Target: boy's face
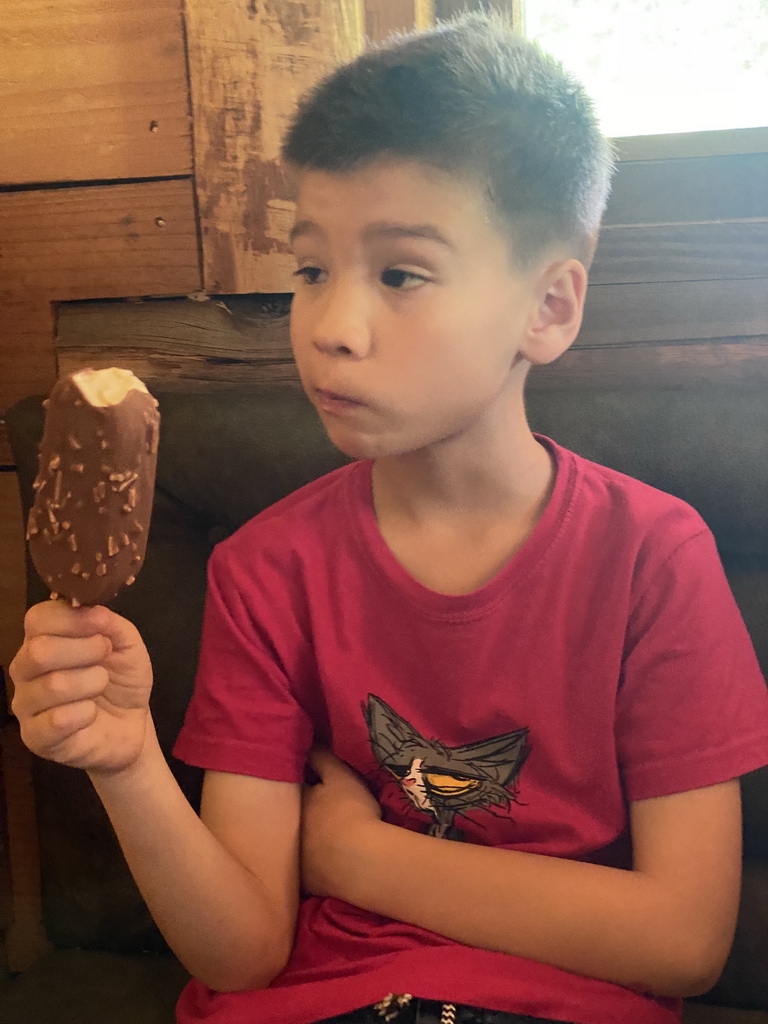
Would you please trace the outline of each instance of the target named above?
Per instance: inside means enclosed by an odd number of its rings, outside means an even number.
[[[497,403],[510,399],[522,403],[520,345],[540,301],[537,272],[516,270],[509,259],[509,242],[491,224],[481,189],[416,163],[377,163],[346,175],[310,170],[301,172],[294,240],[298,271],[291,316],[291,340],[302,383],[335,445],[351,457],[373,458],[415,451],[470,430],[491,415]]]

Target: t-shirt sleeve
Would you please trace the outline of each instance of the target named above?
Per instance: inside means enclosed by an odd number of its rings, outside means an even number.
[[[734,778],[768,763],[768,693],[751,641],[729,586],[711,532],[705,528],[680,544],[642,585],[628,625],[616,717],[617,750],[628,800],[638,800],[708,786]]]
[[[313,733],[311,720],[296,698],[269,635],[269,595],[258,595],[255,581],[245,581],[223,555],[221,547],[215,550],[208,564],[208,579],[199,659],[194,693],[173,752],[179,759],[202,768],[289,782],[303,781],[304,768]],[[266,612],[258,618],[259,606]]]

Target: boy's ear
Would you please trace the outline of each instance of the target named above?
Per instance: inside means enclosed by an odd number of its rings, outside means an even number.
[[[539,299],[531,315],[521,352],[524,358],[534,365],[544,365],[552,362],[565,352],[577,337],[581,325],[588,280],[587,270],[580,261],[572,258],[548,265],[539,278],[536,288]]]

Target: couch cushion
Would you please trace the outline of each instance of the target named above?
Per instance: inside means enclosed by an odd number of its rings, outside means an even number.
[[[683,1018],[683,1024],[768,1024],[768,1012],[744,1010],[692,1003],[687,1003],[684,1009]]]
[[[597,461],[680,497],[697,509],[714,533],[726,565],[733,556],[762,559],[763,568],[768,568],[768,460],[765,456],[768,433],[768,403],[764,384],[753,388],[721,386],[684,389],[639,388],[593,389],[585,387],[565,388],[559,391],[530,389],[526,400],[531,426],[587,458]]]
[[[282,496],[345,461],[329,443],[309,403],[301,393],[277,388],[253,394],[159,394],[162,420],[157,489],[146,565],[135,584],[112,605],[139,626],[156,668],[153,709],[164,751],[169,752],[191,693],[203,602],[205,563],[213,543]],[[528,405],[532,426],[579,453],[677,494],[697,507],[714,531],[759,651],[768,651],[768,573],[767,460],[764,455],[768,408],[763,391],[715,389],[664,391],[647,389],[595,390],[530,391]],[[45,926],[56,946],[77,946],[121,952],[159,951],[164,948],[124,864],[105,815],[83,773],[37,761],[35,771],[40,831]],[[9,412],[8,422],[25,502],[29,501],[42,425],[40,400],[28,399]],[[768,824],[766,772],[752,774],[745,789],[749,832],[745,843],[754,856],[766,857]],[[199,785],[199,774],[175,762],[172,767],[194,803]],[[30,576],[30,602],[44,599],[47,594],[34,573]]]
[[[173,958],[145,956],[124,956],[71,950],[54,953],[45,957],[0,990],[0,1024],[175,1024],[174,1007],[180,993],[190,976]]]

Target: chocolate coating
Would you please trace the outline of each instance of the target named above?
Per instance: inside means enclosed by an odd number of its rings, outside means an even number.
[[[112,600],[123,586],[133,583],[142,565],[146,551],[154,490],[160,419],[156,400],[143,390],[131,389],[120,403],[104,407],[91,405],[69,375],[57,381],[48,402],[37,477],[34,483],[35,500],[28,519],[27,539],[34,566],[54,595],[68,599],[73,606],[101,604]]]

